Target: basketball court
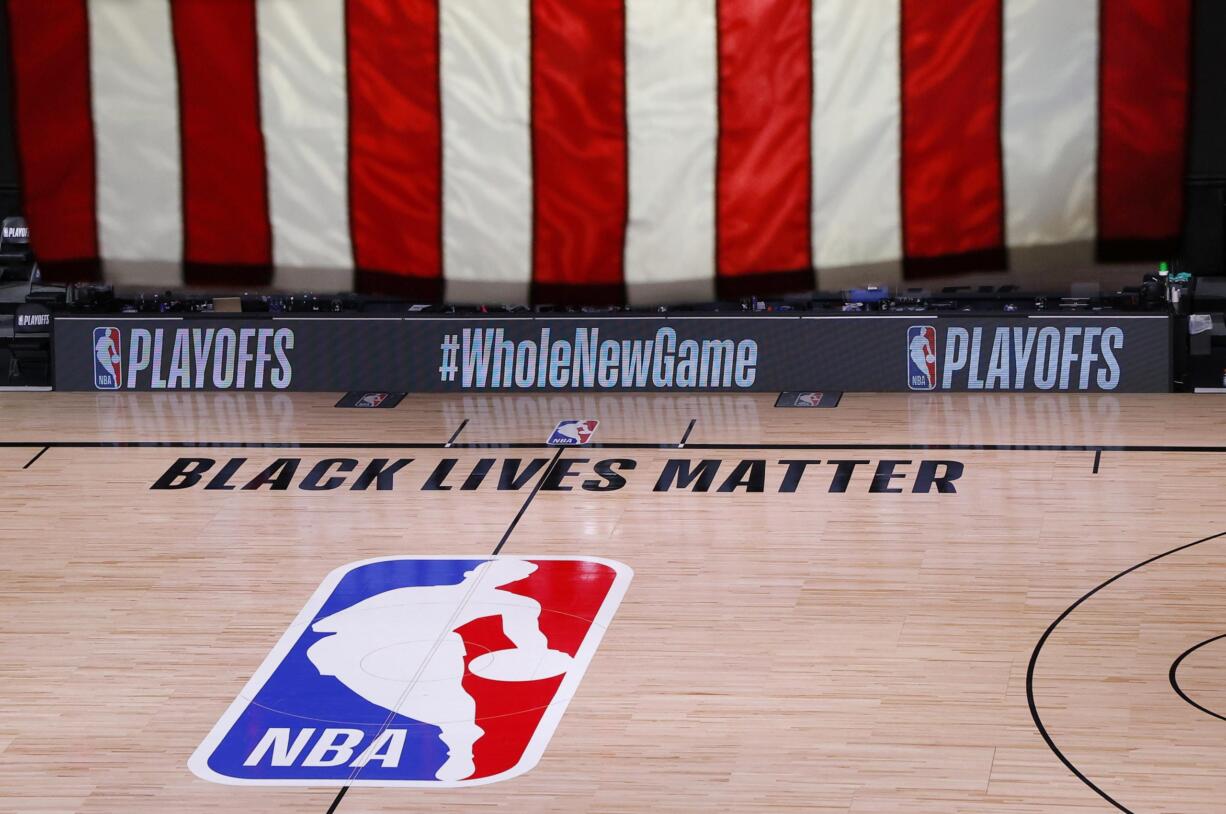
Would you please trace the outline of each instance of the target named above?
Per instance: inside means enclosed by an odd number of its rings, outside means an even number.
[[[0,702],[0,809],[7,811],[652,811],[993,812],[1219,812],[1225,795],[1226,503],[1217,470],[1226,446],[1226,422],[1212,397],[1185,395],[845,395],[835,409],[776,409],[775,395],[409,396],[393,410],[338,410],[335,394],[4,394],[3,480],[8,499]],[[364,784],[360,765],[345,784],[249,786],[204,781],[187,763],[330,573],[351,563],[394,557],[485,559],[585,558],[618,562],[634,573],[537,765],[507,781],[433,790]],[[567,418],[600,422],[585,446],[547,446],[553,427]],[[1195,425],[1200,446],[1187,446],[1181,427]]]

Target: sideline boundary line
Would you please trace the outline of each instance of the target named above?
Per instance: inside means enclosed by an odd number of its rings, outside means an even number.
[[[1226,446],[1061,444],[964,444],[942,443],[819,443],[797,444],[773,443],[693,443],[684,445],[684,449],[701,450],[801,450],[805,449],[847,451],[863,450],[948,451],[997,451],[1108,452],[1163,453],[1226,453]],[[258,448],[281,449],[552,449],[556,448],[544,442],[469,442],[448,444],[444,442],[292,442],[178,441],[0,441],[0,448]],[[677,443],[615,442],[583,444],[582,448],[611,449],[679,449]]]

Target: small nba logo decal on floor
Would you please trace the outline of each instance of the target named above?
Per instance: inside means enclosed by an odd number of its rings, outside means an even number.
[[[594,558],[414,558],[379,559],[352,564],[332,572],[189,761],[192,771],[204,779],[231,784],[316,785],[452,786],[489,783],[524,773],[538,762],[630,582],[632,571],[622,563]]]
[[[599,423],[598,420],[590,419],[588,420],[565,420],[558,423],[548,439],[547,444],[553,446],[570,446],[583,445],[589,443]]]

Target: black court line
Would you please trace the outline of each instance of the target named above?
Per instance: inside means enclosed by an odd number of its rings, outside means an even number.
[[[677,445],[677,449],[684,448],[689,437],[696,423],[696,419],[691,419],[680,441]]]
[[[1206,542],[1226,536],[1226,530],[1164,552],[1132,566],[1103,582],[1082,596],[1055,619],[1045,631],[1032,652],[1026,676],[1026,693],[1032,720],[1049,748],[1076,777],[1106,801],[1125,814],[1134,814],[1130,809],[1112,797],[1080,771],[1058,747],[1041,719],[1034,696],[1034,673],[1041,650],[1057,627],[1076,609],[1095,594],[1120,579],[1156,561]]]
[[[446,448],[451,448],[454,444],[457,438],[465,428],[469,421],[469,419],[464,419],[451,436],[444,446]]]
[[[500,554],[512,533],[539,491],[544,481],[548,479],[561,457],[564,447],[555,447],[556,452],[535,483],[531,491],[504,532],[500,540],[493,550],[491,555],[496,556]],[[342,786],[325,814],[335,814],[350,786]]]
[[[817,443],[795,444],[773,443],[711,443],[687,444],[686,449],[705,450],[803,450],[870,451],[879,450],[930,451],[1017,451],[1173,453],[1226,453],[1226,446],[1134,445],[1015,444],[886,443]],[[446,442],[270,442],[152,441],[0,441],[0,448],[33,448],[46,446],[53,448],[193,448],[346,449],[447,449]],[[553,445],[542,442],[474,442],[452,444],[452,449],[554,449]],[[583,444],[584,448],[609,449],[677,449],[676,443],[615,442]]]
[[[1093,465],[1092,474],[1096,474],[1099,472],[1102,450],[1101,448],[1095,450],[1095,455]]]
[[[493,551],[492,555],[499,555],[513,531],[540,489],[543,483],[550,475],[560,458],[564,448],[558,446],[554,456],[544,470],[542,476],[538,478],[527,498],[505,531],[501,539]]]
[[[23,469],[27,469],[41,457],[50,448],[47,446],[43,446],[41,450],[22,467]]]
[[[339,790],[332,803],[327,810],[326,814],[335,814],[335,813],[350,787],[348,786],[343,786]]]
[[[1226,721],[1226,716],[1212,710],[1193,700],[1182,688],[1178,680],[1178,670],[1184,660],[1193,653],[1205,646],[1226,638],[1226,634],[1222,634],[1201,642],[1186,650],[1172,663],[1168,676],[1170,684],[1179,697],[1193,707],[1215,718]]]

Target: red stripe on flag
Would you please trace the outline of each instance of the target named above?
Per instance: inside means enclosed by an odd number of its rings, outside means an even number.
[[[535,301],[579,298],[586,302],[620,302],[623,298],[623,252],[627,210],[627,146],[625,94],[625,20],[622,0],[534,0],[532,7],[532,143],[534,178],[533,260]]]
[[[185,273],[188,282],[266,282],[272,260],[264,139],[261,129],[255,8],[252,0],[177,0],[172,5],[172,21],[179,80],[184,228]]]
[[[432,0],[348,0],[346,21],[348,70],[350,222],[359,287],[365,291],[442,295],[442,167],[438,4]]]
[[[928,0],[903,0],[901,25],[902,209],[905,260],[909,271],[1003,267],[1005,262],[1003,168],[1000,129],[1002,77],[1002,0],[963,0],[957,3],[941,3]]]
[[[1182,181],[1184,170],[1189,101],[1190,0],[1111,0],[1100,4],[1101,49],[1100,70],[1100,132],[1098,188],[1098,230],[1100,253],[1104,259],[1158,257],[1174,252],[1181,229],[1183,204]]]
[[[45,272],[63,263],[66,276],[94,276],[97,272],[98,241],[95,205],[96,201],[95,151],[91,104],[89,24],[84,0],[10,0],[8,5],[13,72],[15,127],[20,157],[24,213],[31,230],[31,239]]]
[[[812,288],[810,241],[812,74],[812,4],[796,0],[720,0],[718,7],[719,134],[717,180],[717,264],[720,294],[762,293],[763,272],[793,272],[773,280],[771,287]]]

